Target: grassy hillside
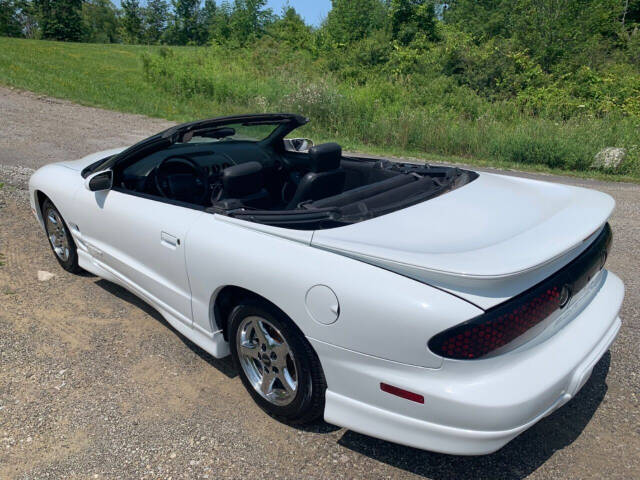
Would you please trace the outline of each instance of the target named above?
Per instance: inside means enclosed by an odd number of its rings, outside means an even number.
[[[239,112],[285,110],[306,114],[313,120],[303,133],[317,140],[337,140],[347,148],[370,152],[413,156],[430,160],[462,161],[468,163],[568,173],[640,181],[640,122],[637,117],[613,113],[599,116],[585,115],[564,120],[523,114],[508,102],[490,102],[464,87],[453,86],[437,78],[417,86],[391,78],[347,79],[331,73],[326,64],[303,52],[283,51],[269,42],[249,49],[228,49],[220,47],[154,47],[66,43],[0,38],[0,83],[94,106],[181,121]],[[621,170],[615,173],[592,170],[588,168],[595,153],[605,146],[623,146],[630,152]]]
[[[178,120],[211,115],[204,106],[176,101],[143,80],[141,54],[159,48],[154,47],[122,45],[69,43],[5,38],[0,37],[0,83],[73,101],[78,103],[126,112]],[[198,106],[204,107],[199,111]]]

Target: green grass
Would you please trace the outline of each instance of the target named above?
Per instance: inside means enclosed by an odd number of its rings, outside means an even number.
[[[141,53],[155,49],[153,47],[52,42],[5,38],[0,38],[0,83],[22,89],[70,100],[81,104],[181,121],[198,116],[211,115],[206,106],[176,101],[143,80],[141,76]]]
[[[70,100],[81,104],[178,121],[184,121],[242,112],[285,110],[308,115],[313,122],[299,132],[317,141],[334,140],[340,142],[346,149],[384,155],[407,156],[430,161],[558,173],[611,180],[640,182],[640,164],[638,146],[640,142],[640,120],[622,117],[574,119],[562,122],[515,114],[511,105],[496,105],[475,98],[471,92],[434,81],[419,90],[387,81],[359,85],[340,80],[310,60],[277,52],[266,58],[251,51],[227,52],[199,47],[157,47],[68,43],[0,38],[0,84]],[[622,170],[615,173],[591,170],[588,166],[594,154],[604,146],[626,146],[631,153]],[[469,111],[477,108],[477,114],[469,116]]]

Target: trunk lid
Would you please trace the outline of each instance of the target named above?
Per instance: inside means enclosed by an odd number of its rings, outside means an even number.
[[[405,209],[345,227],[315,231],[311,245],[364,261],[452,292],[484,309],[489,308],[531,287],[578,256],[598,234],[613,210],[615,202],[609,195],[588,189],[482,172],[476,180],[461,188]]]

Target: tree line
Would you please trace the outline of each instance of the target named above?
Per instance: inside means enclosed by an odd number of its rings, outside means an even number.
[[[472,32],[480,38],[505,37],[514,39],[521,44],[542,49],[543,63],[549,65],[562,53],[567,42],[584,41],[587,34],[599,34],[603,37],[630,36],[636,32],[640,23],[640,0],[451,0],[447,2],[428,0],[332,0],[332,9],[319,29],[308,27],[292,6],[287,6],[279,14],[266,7],[266,0],[146,0],[122,0],[120,9],[109,0],[0,0],[0,35],[7,36],[104,43],[131,43],[180,45],[233,42],[244,44],[271,32],[295,41],[330,41],[336,44],[348,44],[368,36],[387,36],[402,45],[411,44],[417,38],[435,40],[437,36],[435,25],[438,19],[454,23],[463,30]]]
[[[293,8],[285,8],[279,16],[266,7],[266,0],[238,0],[217,2],[213,0],[148,0],[144,3],[139,0],[122,0],[120,9],[109,0],[0,0],[0,35],[6,36],[80,42],[143,44],[200,45],[212,42],[236,41],[242,43],[261,36],[270,28],[280,29],[279,23],[286,23],[285,28],[294,32],[298,30],[311,31]]]

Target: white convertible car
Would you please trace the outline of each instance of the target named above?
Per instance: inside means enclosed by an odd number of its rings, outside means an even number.
[[[42,167],[30,179],[30,202],[61,266],[71,272],[83,269],[127,288],[156,308],[174,328],[215,357],[232,356],[245,387],[257,403],[271,415],[288,422],[308,422],[323,416],[327,422],[405,445],[453,454],[486,454],[494,451],[575,396],[618,333],[624,288],[620,278],[603,268],[611,242],[609,219],[615,203],[609,195],[585,189],[450,167],[406,164],[346,156],[335,142],[313,146],[308,141],[284,138],[309,120],[292,114],[264,114],[219,118],[175,126],[133,146]]]

